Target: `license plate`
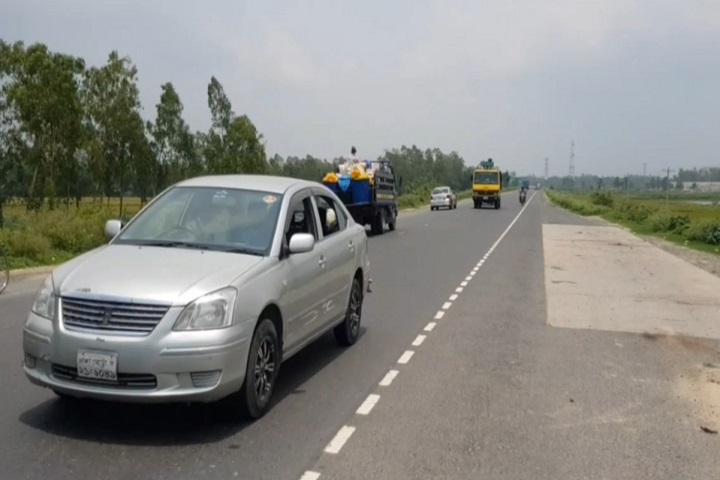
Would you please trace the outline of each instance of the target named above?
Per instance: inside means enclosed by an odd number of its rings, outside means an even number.
[[[483,200],[489,200],[490,198],[491,197],[485,196],[483,196]]]
[[[111,354],[82,351],[78,351],[77,358],[77,369],[79,377],[112,381],[117,381],[117,354]]]

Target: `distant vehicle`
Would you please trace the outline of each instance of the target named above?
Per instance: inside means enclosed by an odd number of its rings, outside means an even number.
[[[433,190],[430,197],[430,204],[431,210],[436,210],[442,207],[449,209],[457,209],[457,197],[450,187],[446,186],[438,187]]]
[[[495,209],[499,209],[501,205],[501,195],[503,184],[502,172],[496,168],[491,158],[487,161],[481,162],[475,170],[471,178],[473,185],[473,198],[474,208],[482,208],[483,205],[489,203],[493,205]]]
[[[391,231],[395,230],[399,211],[398,196],[398,189],[402,183],[402,179],[398,179],[390,162],[386,160],[364,161],[364,163],[372,172],[372,177],[362,174],[355,178],[351,175],[343,175],[327,174],[322,183],[339,197],[356,222],[361,225],[370,225],[372,234],[376,235],[384,233],[385,223]]]
[[[529,180],[525,179],[521,181],[521,187],[524,187],[525,190],[529,190],[530,188],[530,184]]]
[[[356,224],[340,200],[320,183],[270,176],[228,175],[191,178],[166,189],[124,226],[119,220],[108,220],[104,231],[111,242],[59,266],[45,281],[34,301],[23,332],[24,372],[33,384],[50,388],[62,397],[82,397],[133,402],[211,402],[225,398],[230,409],[257,419],[267,411],[281,364],[332,328],[340,345],[353,345],[358,339],[364,294],[369,286],[368,240],[364,228]]]

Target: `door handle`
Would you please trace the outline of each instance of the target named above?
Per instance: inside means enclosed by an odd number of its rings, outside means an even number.
[[[354,251],[355,245],[353,241],[350,241],[348,246],[349,250]]]
[[[323,257],[321,257],[318,263],[321,268],[323,268],[325,267],[326,259]]]

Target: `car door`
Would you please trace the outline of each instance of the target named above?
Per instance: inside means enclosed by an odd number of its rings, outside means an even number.
[[[332,196],[320,190],[314,190],[313,197],[318,213],[318,222],[320,226],[320,239],[318,243],[318,249],[326,263],[325,281],[326,299],[323,305],[323,325],[326,326],[343,316],[347,309],[351,283],[354,272],[357,245],[353,233],[348,227],[348,218],[345,211]]]
[[[283,303],[283,312],[287,319],[285,338],[285,349],[292,349],[307,338],[314,331],[321,326],[323,321],[322,306],[326,298],[327,284],[326,266],[322,252],[317,243],[311,252],[286,254],[282,261],[282,275],[284,287]],[[296,233],[308,233],[314,235],[316,242],[320,239],[310,189],[294,195],[290,202],[287,217],[284,224],[284,250],[287,251],[291,236]]]

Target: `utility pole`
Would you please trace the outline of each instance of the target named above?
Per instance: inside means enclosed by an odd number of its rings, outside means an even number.
[[[544,178],[546,182],[548,178],[549,168],[549,158],[546,157],[544,160]]]
[[[647,175],[647,163],[643,163],[643,177],[646,177]]]
[[[573,191],[574,189],[575,172],[574,157],[575,157],[574,150],[574,140],[571,140],[571,149],[569,165],[569,175],[571,179],[572,183],[571,183]]]
[[[666,204],[669,204],[669,200],[670,182],[669,184],[670,173],[674,173],[674,171],[669,168],[668,168],[664,170],[666,173],[666,186],[665,184],[666,190]]]

